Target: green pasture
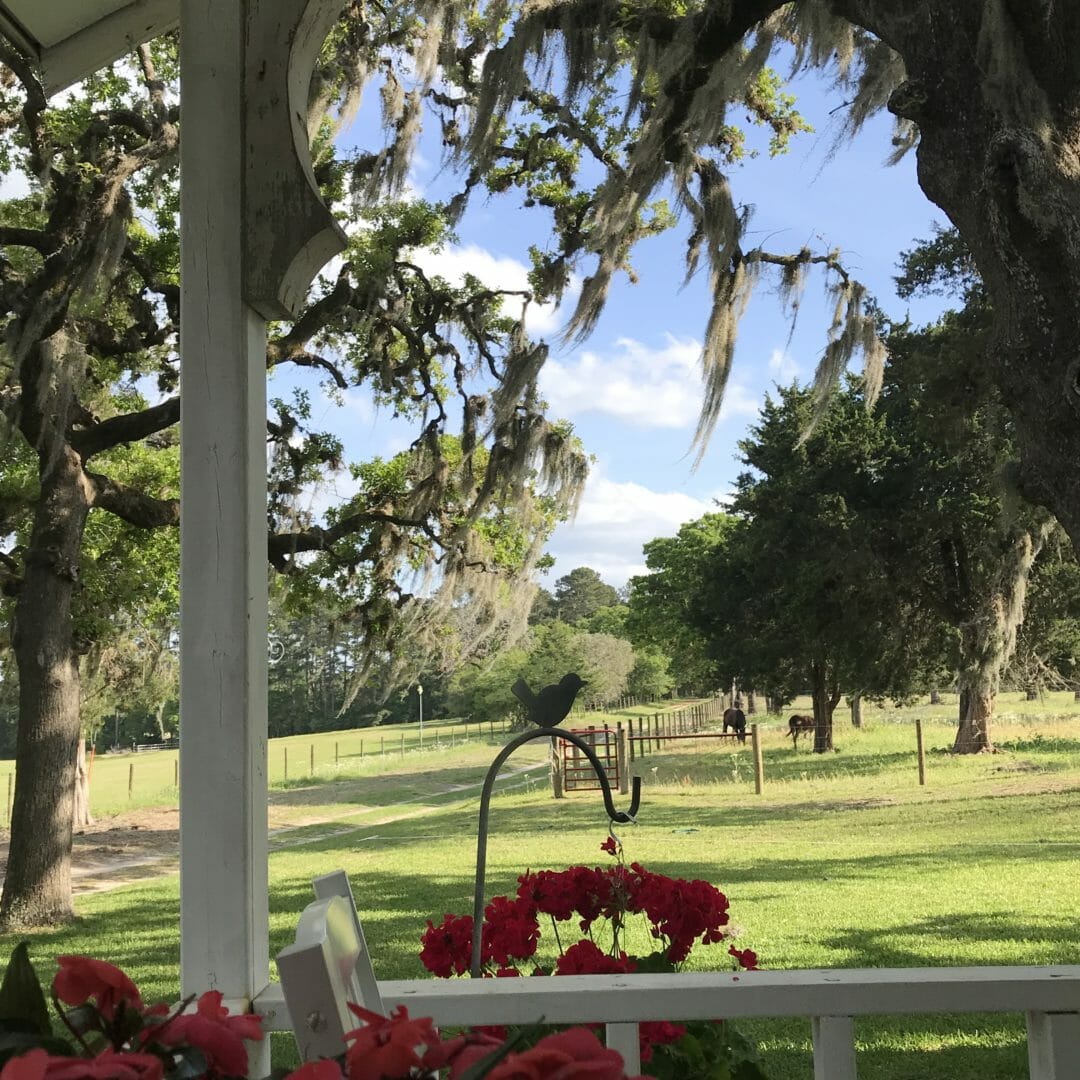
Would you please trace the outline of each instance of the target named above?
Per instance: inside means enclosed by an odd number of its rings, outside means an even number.
[[[756,796],[749,750],[727,741],[680,742],[634,762],[645,788],[638,825],[621,830],[628,858],[669,874],[710,879],[728,894],[740,946],[752,946],[769,968],[1080,963],[1077,808],[1080,785],[1080,720],[1069,695],[1050,702],[1002,701],[1001,711],[1016,714],[995,728],[999,754],[959,758],[950,756],[952,703],[946,702],[937,718],[922,711],[928,752],[927,785],[918,786],[913,725],[903,710],[864,710],[865,728],[856,732],[838,709],[835,754],[793,751],[776,718],[764,721],[766,792]],[[315,875],[340,866],[350,873],[380,978],[421,977],[417,941],[427,919],[470,909],[475,851],[476,789],[454,790],[479,778],[495,747],[485,742],[387,758],[384,770],[275,791],[276,810],[305,826],[302,834],[279,834],[270,860],[272,953],[289,941]],[[860,1077],[869,1080],[1012,1080],[1027,1073],[1023,1018],[964,1014],[961,996],[955,1014],[943,1017],[870,1018],[857,1023]],[[32,948],[44,971],[58,952],[87,951],[127,967],[150,998],[176,995],[178,892],[176,875],[79,899],[79,923],[32,937]],[[511,890],[522,870],[601,862],[606,823],[597,792],[551,800],[538,768],[530,785],[527,774],[505,777],[493,808],[487,895]],[[762,1044],[768,1075],[776,1080],[808,1080],[812,1075],[808,1021],[767,1021],[745,1026]],[[726,946],[695,957],[695,967],[727,966]],[[542,752],[528,747],[519,763],[539,765]],[[336,736],[293,739],[298,746]]]

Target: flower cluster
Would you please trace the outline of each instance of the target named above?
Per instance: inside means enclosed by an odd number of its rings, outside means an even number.
[[[87,957],[62,956],[52,988],[54,1003],[73,1041],[69,1043],[52,1036],[44,996],[23,943],[15,948],[0,988],[0,1080],[222,1080],[247,1076],[249,1062],[245,1041],[263,1038],[258,1016],[228,1014],[219,992],[211,991],[173,1011],[164,1005],[146,1006],[131,978],[113,965]],[[442,1075],[448,1080],[567,1080],[578,1077],[594,1080],[627,1080],[621,1055],[603,1047],[591,1031],[579,1028],[549,1036],[530,1048],[519,1048],[482,1031],[442,1039],[430,1019],[412,1019],[401,1006],[387,1018],[350,1004],[361,1025],[345,1035],[347,1047],[340,1059],[310,1062],[287,1076],[285,1080],[433,1080]]]
[[[4,1014],[21,1028],[15,1041],[0,1040],[1,1080],[162,1080],[173,1076],[200,1077],[210,1080],[247,1075],[248,1057],[245,1041],[262,1039],[259,1017],[231,1014],[221,1005],[222,993],[212,990],[172,1011],[165,1004],[145,1005],[136,986],[122,970],[105,962],[84,956],[61,956],[52,986],[53,1002],[73,1041],[69,1044],[52,1036],[43,995],[23,944],[14,950],[2,988]]]
[[[549,974],[562,975],[631,973],[646,965],[649,971],[678,969],[696,944],[715,944],[728,937],[729,907],[725,894],[706,881],[677,879],[651,872],[638,863],[623,864],[620,846],[609,836],[600,849],[617,857],[616,865],[605,867],[573,866],[561,871],[541,870],[520,875],[516,895],[495,897],[485,908],[480,951],[483,975],[499,977],[548,973],[534,962],[541,938],[541,922],[550,920],[559,954]],[[470,968],[473,931],[472,916],[447,914],[437,927],[430,919],[422,936],[420,958],[426,969],[442,978],[465,974]],[[642,1061],[649,1061],[656,1046],[672,1043],[686,1033],[685,1025],[657,1022],[640,1024]],[[625,951],[626,932],[632,918],[640,918],[658,948],[648,957],[633,957]],[[753,950],[730,947],[728,952],[743,969],[756,969],[757,957]],[[584,937],[568,943],[558,925],[571,922]]]
[[[345,1036],[349,1045],[342,1062],[322,1061],[306,1064],[286,1080],[427,1080],[445,1069],[448,1080],[482,1076],[492,1080],[570,1080],[587,1077],[591,1080],[645,1080],[625,1077],[623,1060],[617,1052],[604,1048],[591,1030],[577,1028],[547,1036],[531,1048],[508,1052],[501,1038],[481,1033],[462,1034],[443,1041],[429,1019],[412,1020],[402,1005],[387,1018],[352,1005],[353,1012],[366,1024]]]
[[[677,879],[650,872],[637,862],[626,866],[620,863],[609,868],[574,866],[562,871],[528,872],[520,876],[515,897],[497,896],[485,908],[481,939],[481,962],[486,974],[500,974],[503,969],[534,957],[540,941],[540,916],[549,917],[555,929],[564,967],[555,967],[558,974],[579,973],[580,959],[567,959],[577,946],[563,947],[556,924],[577,918],[577,928],[588,937],[578,944],[589,944],[601,955],[594,942],[599,922],[611,930],[611,943],[603,962],[621,965],[604,971],[634,970],[625,966],[626,956],[619,948],[630,916],[642,915],[651,937],[658,941],[664,958],[675,968],[685,961],[696,942],[706,945],[723,941],[729,921],[727,896],[706,881]],[[430,919],[422,938],[421,959],[426,969],[443,978],[466,973],[470,967],[473,927],[471,916],[447,914],[437,927]],[[746,968],[756,967],[756,957],[751,950],[728,950]]]

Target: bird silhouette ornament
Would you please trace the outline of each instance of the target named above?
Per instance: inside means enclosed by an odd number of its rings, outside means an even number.
[[[534,693],[524,679],[519,677],[511,688],[512,692],[525,707],[529,719],[539,727],[550,728],[557,726],[569,713],[577,694],[587,683],[576,673],[568,673],[557,683],[546,686],[538,692]]]

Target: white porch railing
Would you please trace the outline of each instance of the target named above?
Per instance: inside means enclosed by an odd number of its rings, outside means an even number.
[[[630,1074],[638,1072],[636,1025],[639,1021],[801,1017],[811,1018],[815,1080],[856,1080],[855,1016],[958,1013],[1024,1013],[1027,1018],[1029,1080],[1077,1080],[1080,1076],[1080,966],[802,970],[474,980],[435,980],[379,981],[377,987],[384,1012],[404,1003],[413,1017],[430,1016],[438,1026],[598,1022],[608,1025],[608,1043],[622,1052]],[[343,891],[323,885],[319,894],[327,898],[310,905],[301,920],[296,943],[278,955],[284,984],[270,984],[253,1004],[268,1031],[294,1030],[306,1059],[339,1051],[341,1047],[343,994],[375,985],[346,881]],[[329,877],[339,887],[345,876],[340,873]]]
[[[747,973],[688,973],[675,975],[575,976],[513,980],[428,980],[380,981],[379,988],[386,1010],[404,1003],[412,1016],[430,1016],[440,1026],[484,1024],[579,1023],[586,1020],[618,1025],[640,1021],[760,1017],[809,1017],[812,1021],[815,1080],[856,1080],[854,1016],[967,1012],[1022,1013],[1027,1014],[1030,1080],[1076,1080],[1080,1075],[1080,966],[760,971]],[[269,1030],[293,1030],[279,984],[273,984],[257,999],[256,1006]]]

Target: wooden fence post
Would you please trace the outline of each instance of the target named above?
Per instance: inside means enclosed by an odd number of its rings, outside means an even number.
[[[362,738],[359,745],[359,753],[360,761],[363,762],[364,752],[364,744]]]
[[[133,761],[129,766],[128,795],[129,801],[133,795],[134,778],[135,768]]]
[[[755,723],[751,725],[755,778],[755,794],[763,794],[764,780],[763,760],[760,733],[760,725]]]
[[[920,786],[925,786],[926,779],[925,758],[925,749],[921,718],[916,718],[916,732],[919,782]]]
[[[616,760],[619,777],[619,792],[624,795],[629,794],[630,788],[630,773],[629,764],[631,756],[630,754],[628,733],[621,720],[617,726]]]
[[[284,772],[284,779],[287,780],[288,778],[288,747],[284,745],[283,750]]]
[[[309,747],[309,775],[313,777],[315,764],[315,748],[314,743],[311,743]]]
[[[405,752],[405,739],[404,732],[400,732],[400,754],[401,758],[404,758]]]
[[[335,766],[339,766],[339,745],[338,741],[335,741]]]
[[[177,788],[179,787],[179,756],[174,761],[174,787]]]
[[[553,798],[560,799],[564,797],[564,791],[562,765],[562,756],[560,744],[553,738],[549,743],[549,761]]]

